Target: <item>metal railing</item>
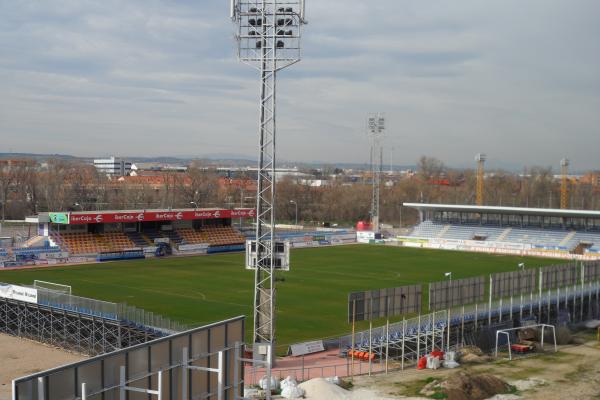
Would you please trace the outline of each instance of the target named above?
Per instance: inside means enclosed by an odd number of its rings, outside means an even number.
[[[61,292],[43,288],[37,288],[38,300],[38,304],[44,305],[64,310],[102,318],[121,321],[127,324],[134,325],[140,328],[145,328],[156,329],[168,334],[182,331],[189,328],[185,325],[171,320],[158,314],[151,312],[123,303],[115,303],[77,296]]]

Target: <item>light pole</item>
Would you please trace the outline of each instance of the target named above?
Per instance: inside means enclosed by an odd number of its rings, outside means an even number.
[[[522,271],[524,271],[525,268],[525,264],[523,263],[519,263],[518,265],[518,269]]]
[[[399,208],[399,227],[401,230],[402,226],[402,203],[401,201]]]
[[[295,205],[295,224],[297,227],[298,223],[298,205],[296,201],[294,200],[290,200],[290,203]]]
[[[452,281],[452,272],[447,272],[443,275],[448,278],[449,278],[449,281]]]
[[[81,211],[85,210],[84,209],[82,205],[79,203],[77,202],[72,205],[75,207],[80,207]]]
[[[197,203],[194,201],[190,201],[190,204],[193,205],[194,205],[194,210],[196,211],[198,207]]]
[[[373,114],[370,114],[367,119],[367,133],[369,136],[371,143],[371,165],[372,187],[371,221],[375,231],[379,233],[380,190],[382,169],[383,169],[383,147],[381,143],[383,137],[385,133],[385,116],[381,113],[377,113]]]
[[[260,74],[260,83],[256,212],[256,226],[255,241],[256,259],[254,288],[253,323],[253,347],[255,361],[267,361],[267,380],[270,384],[271,374],[270,366],[275,340],[275,265],[274,261],[275,239],[275,210],[276,198],[275,185],[276,151],[276,78],[279,71],[301,61],[301,36],[302,26],[306,23],[304,0],[230,0],[231,11],[230,16],[237,26],[238,57],[240,61],[255,68]],[[267,400],[271,392],[267,389]]]

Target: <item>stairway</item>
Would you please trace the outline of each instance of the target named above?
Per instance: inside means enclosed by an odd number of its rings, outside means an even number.
[[[445,225],[443,229],[437,234],[436,238],[442,238],[448,231],[451,227],[451,225]]]
[[[501,242],[505,240],[508,235],[509,235],[512,230],[512,228],[508,227],[510,228],[506,228],[498,237],[496,241]]]
[[[578,232],[574,231],[570,231],[565,237],[559,244],[559,246],[566,246],[573,238],[576,234]]]
[[[32,247],[43,246],[45,241],[50,240],[43,236],[34,236],[29,239],[20,245],[19,247]]]

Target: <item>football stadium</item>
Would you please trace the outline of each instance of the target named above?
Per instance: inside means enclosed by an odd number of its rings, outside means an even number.
[[[305,348],[303,356],[321,352],[341,356],[342,363],[327,366],[337,375],[348,375],[347,360],[361,372],[381,370],[383,359],[410,366],[424,350],[466,341],[490,349],[477,334],[504,326],[516,316],[542,319],[549,323],[563,316],[560,308],[572,309],[567,319],[586,318],[598,312],[596,280],[600,265],[593,261],[596,257],[598,213],[581,211],[417,204],[405,204],[418,210],[422,220],[406,235],[389,238],[375,232],[369,223],[358,223],[358,229],[326,228],[317,231],[276,229],[276,238],[290,245],[289,270],[276,271],[277,293],[277,341],[274,348],[278,357],[296,353],[298,346]],[[179,210],[129,210],[97,212],[51,212],[28,218],[39,230],[26,247],[6,249],[2,281],[15,295],[2,298],[2,331],[91,355],[100,355],[165,338],[238,315],[251,319],[254,271],[246,267],[245,242],[253,240],[253,221],[254,209],[183,209]],[[281,360],[273,367],[280,375],[300,373]],[[244,324],[239,343],[252,341],[252,331]],[[315,374],[321,360],[303,370]],[[245,379],[256,382],[256,370]],[[418,288],[404,295],[403,289]]]

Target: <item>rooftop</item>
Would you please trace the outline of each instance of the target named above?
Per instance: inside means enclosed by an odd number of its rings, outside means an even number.
[[[562,209],[533,208],[521,207],[484,206],[468,205],[435,204],[415,203],[403,203],[403,206],[417,209],[421,211],[438,211],[461,212],[487,214],[527,215],[556,217],[583,218],[600,218],[600,211],[588,210]]]

